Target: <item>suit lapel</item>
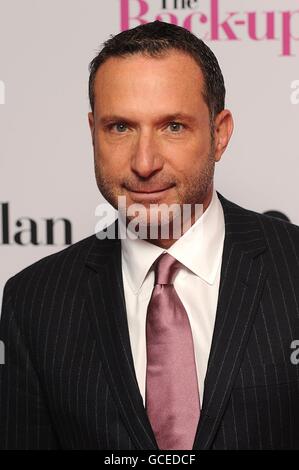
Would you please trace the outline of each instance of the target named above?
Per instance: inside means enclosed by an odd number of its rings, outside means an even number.
[[[266,250],[265,241],[254,213],[245,210],[236,205],[231,203],[218,194],[223,207],[225,220],[225,238],[221,272],[220,285],[214,332],[205,382],[205,388],[201,415],[193,449],[207,449],[211,447],[230,396],[235,379],[239,370],[264,285],[266,274],[261,254]]]
[[[145,410],[136,377],[130,343],[122,278],[121,259],[121,244],[119,239],[109,240],[107,239],[100,241],[95,236],[93,246],[87,258],[86,263],[90,269],[90,274],[87,289],[87,308],[90,316],[103,364],[107,380],[123,421],[137,449],[158,449],[156,441]],[[117,231],[118,226],[116,222],[114,226]]]

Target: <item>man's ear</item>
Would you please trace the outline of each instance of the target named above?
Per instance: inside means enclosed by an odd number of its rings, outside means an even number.
[[[215,150],[215,160],[216,162],[220,161],[222,155],[226,149],[230,140],[231,136],[233,132],[234,124],[232,114],[229,110],[225,109],[218,114],[215,119],[214,126]]]
[[[90,130],[91,131],[92,143],[94,147],[94,145],[94,116],[92,112],[89,112],[88,114],[88,118]]]

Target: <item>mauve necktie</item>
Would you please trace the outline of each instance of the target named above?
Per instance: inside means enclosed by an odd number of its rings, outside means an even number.
[[[193,445],[200,414],[200,404],[193,341],[191,329],[187,313],[174,288],[173,281],[174,276],[182,264],[167,253],[161,255],[155,263],[155,284],[147,311],[146,330],[147,352],[146,393],[146,408],[159,448],[165,450],[192,450]]]

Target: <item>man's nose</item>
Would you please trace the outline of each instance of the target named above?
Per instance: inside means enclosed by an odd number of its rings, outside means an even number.
[[[131,169],[139,176],[145,178],[149,177],[153,173],[159,171],[163,166],[163,160],[162,156],[159,151],[159,147],[156,135],[155,137],[151,131],[147,131],[145,132],[141,132],[136,140],[135,147],[134,146],[131,162]]]

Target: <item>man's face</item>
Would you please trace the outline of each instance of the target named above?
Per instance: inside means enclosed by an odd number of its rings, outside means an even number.
[[[96,176],[98,186],[105,199],[117,208],[118,196],[126,196],[126,205],[140,203],[148,207],[150,203],[161,204],[208,204],[211,196],[215,160],[219,160],[223,150],[211,137],[209,110],[202,96],[204,81],[201,70],[192,57],[174,49],[162,57],[154,58],[138,54],[123,58],[110,58],[98,70],[95,82],[95,105],[94,114],[88,114],[93,138]]]

